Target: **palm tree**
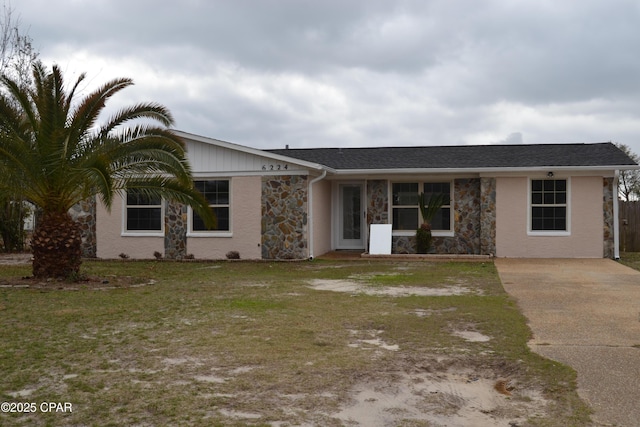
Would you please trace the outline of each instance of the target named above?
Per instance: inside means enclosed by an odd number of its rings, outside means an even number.
[[[171,114],[164,106],[154,103],[143,103],[123,108],[99,124],[98,119],[108,100],[117,93],[133,84],[132,79],[122,78],[110,81],[75,102],[76,91],[86,75],[81,75],[67,92],[60,68],[54,65],[50,71],[38,61],[33,66],[33,82],[26,88],[6,74],[0,76],[0,176],[0,195],[20,193],[22,197],[32,203],[38,211],[38,219],[32,240],[33,260],[33,276],[38,277],[68,277],[78,274],[81,262],[81,240],[79,227],[67,212],[77,203],[97,195],[106,207],[110,208],[115,195],[122,193],[125,189],[134,189],[148,196],[162,197],[190,205],[204,218],[208,225],[213,225],[215,219],[203,196],[194,189],[190,168],[182,140],[168,128],[174,122]],[[133,121],[130,127],[124,127]]]
[[[416,252],[419,254],[427,254],[431,246],[432,240],[431,222],[439,210],[447,200],[447,197],[442,193],[434,193],[427,199],[426,193],[420,193],[418,199],[419,209],[423,222],[416,231]]]

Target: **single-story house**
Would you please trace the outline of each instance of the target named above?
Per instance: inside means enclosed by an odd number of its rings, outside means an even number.
[[[182,132],[177,133],[185,140],[196,186],[208,199],[218,218],[216,230],[208,230],[190,208],[171,202],[149,199],[133,192],[116,199],[110,213],[98,203],[90,201],[77,208],[76,216],[85,228],[85,255],[114,259],[123,254],[135,258],[152,258],[155,252],[169,258],[223,259],[229,251],[237,251],[242,259],[307,259],[335,250],[367,250],[371,224],[392,224],[392,253],[415,253],[415,231],[421,221],[416,197],[421,193],[446,193],[448,199],[433,221],[433,252],[441,254],[472,254],[502,257],[567,257],[616,258],[618,253],[617,183],[619,171],[639,167],[612,143],[576,144],[428,146],[353,148],[326,148],[261,150]]]

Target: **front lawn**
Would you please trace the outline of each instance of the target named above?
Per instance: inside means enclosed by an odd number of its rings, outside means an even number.
[[[29,275],[29,266],[0,266],[0,392],[4,402],[36,404],[36,412],[0,414],[0,425],[44,426],[113,425],[163,426],[167,425],[222,426],[236,425],[283,426],[399,425],[422,426],[446,424],[497,425],[585,426],[589,410],[576,394],[575,374],[570,368],[531,353],[526,344],[531,334],[513,300],[504,292],[493,264],[316,260],[312,262],[84,262],[83,273],[103,279],[86,284],[58,283],[35,287],[16,287],[14,278]],[[73,410],[49,409],[49,403],[69,403]]]

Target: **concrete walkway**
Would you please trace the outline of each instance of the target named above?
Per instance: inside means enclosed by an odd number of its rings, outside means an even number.
[[[505,290],[517,300],[533,332],[533,338],[529,344],[532,350],[546,357],[569,365],[578,372],[578,394],[593,407],[594,413],[592,419],[598,426],[640,426],[640,273],[609,259],[510,259],[498,258],[495,263]]]

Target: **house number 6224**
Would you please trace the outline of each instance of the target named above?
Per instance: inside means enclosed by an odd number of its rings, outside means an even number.
[[[288,170],[288,164],[283,164],[285,165],[279,164],[271,164],[267,165],[262,165],[262,170],[278,171],[281,170]]]

